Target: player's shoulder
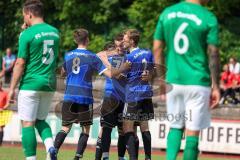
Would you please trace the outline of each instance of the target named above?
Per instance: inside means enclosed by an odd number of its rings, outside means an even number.
[[[58,33],[59,33],[59,30],[55,27],[47,23],[44,23],[45,27],[49,29]]]
[[[132,58],[136,59],[140,57],[152,54],[150,49],[142,48],[138,48],[136,49],[126,56],[128,56],[128,58]]]
[[[30,31],[31,32],[30,28],[28,28],[24,30],[20,33],[19,38],[21,38],[21,39],[29,37],[29,35],[31,35]]]
[[[147,48],[141,48],[140,47],[139,52],[142,52],[144,54],[152,54],[151,50]]]
[[[207,15],[206,13],[207,17],[205,17],[209,20],[207,21],[216,22],[217,22],[217,18],[215,14],[207,9],[208,8],[205,8]]]

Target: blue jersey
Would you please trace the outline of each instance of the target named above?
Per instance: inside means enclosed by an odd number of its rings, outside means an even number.
[[[105,92],[105,96],[109,97],[112,96],[115,98],[119,99],[123,101],[124,101],[125,93],[124,94],[125,90],[126,79],[117,79],[113,77],[113,78],[106,77]],[[116,68],[117,70],[126,60],[126,56],[124,55],[113,55],[108,57],[108,60],[112,67]]]
[[[145,99],[150,98],[153,96],[152,87],[147,81],[142,81],[141,78],[142,74],[144,70],[152,71],[154,66],[153,65],[153,55],[151,51],[146,49],[142,49],[136,48],[134,50],[127,55],[127,60],[131,62],[132,63],[130,71],[128,71],[127,76],[127,81],[128,81],[125,89],[126,91],[126,101],[129,102],[137,101]]]
[[[97,57],[97,55],[88,50],[84,49],[76,49],[66,54],[65,59],[64,67],[67,74],[66,88],[64,97],[64,101],[70,101],[75,103],[84,104],[93,104],[92,87],[92,77],[96,70],[99,74],[103,73],[106,68],[103,64],[101,60]]]

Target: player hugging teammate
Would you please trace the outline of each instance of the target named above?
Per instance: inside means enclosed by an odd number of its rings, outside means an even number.
[[[148,127],[148,120],[153,119],[153,108],[151,99],[152,95],[152,90],[150,85],[148,82],[149,73],[153,70],[153,57],[151,51],[137,48],[137,45],[140,38],[140,33],[136,30],[131,29],[117,35],[114,40],[115,50],[109,50],[101,52],[98,55],[107,66],[117,68],[125,61],[129,61],[131,64],[131,69],[115,78],[107,78],[106,80],[105,93],[101,110],[101,123],[102,129],[98,138],[96,150],[96,160],[100,160],[102,155],[103,160],[109,160],[109,151],[111,140],[111,132],[113,127],[117,126],[119,135],[118,142],[118,160],[125,160],[124,156],[127,145],[127,147],[131,160],[136,160],[138,156],[138,144],[139,146],[138,138],[136,134],[136,121],[140,126],[143,139],[146,158],[147,160],[151,159],[151,136]],[[133,119],[130,117],[136,117]]]
[[[124,105],[124,100],[125,94],[124,96],[126,80],[125,75],[121,74],[115,78],[110,78],[106,77],[105,90],[104,96],[101,109],[101,120],[100,118],[101,126],[101,130],[97,141],[96,154],[95,160],[101,160],[102,156],[104,160],[109,158],[109,152],[111,141],[111,136],[112,128],[116,126],[118,127],[118,131],[119,135],[118,140],[118,156],[120,160],[123,160],[126,148],[123,129],[122,124],[122,116]],[[98,55],[107,67],[108,66],[118,69],[126,60],[126,56],[127,52],[123,45],[123,36],[125,36],[121,33],[114,38],[114,42],[107,44],[103,52],[98,53]]]

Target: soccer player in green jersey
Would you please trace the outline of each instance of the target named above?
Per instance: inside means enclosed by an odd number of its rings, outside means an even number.
[[[12,99],[14,95],[14,91],[19,81],[20,81],[18,100],[18,112],[22,125],[22,144],[26,160],[36,160],[36,150],[37,144],[35,130],[36,128],[44,143],[48,154],[48,159],[55,160],[56,158],[56,151],[53,146],[52,132],[50,127],[45,120],[48,114],[52,99],[55,90],[56,80],[55,69],[56,71],[56,58],[58,57],[59,43],[59,33],[57,29],[50,25],[45,23],[43,19],[43,4],[37,0],[27,0],[23,6],[23,12],[24,22],[27,27],[20,35],[19,40],[19,46],[17,60],[14,68],[13,75],[10,87],[9,96]]]
[[[186,139],[186,143],[184,151],[184,160],[196,160],[198,156],[199,131],[210,126],[210,114],[209,107],[213,108],[217,107],[220,99],[219,86],[219,55],[217,47],[218,43],[218,25],[216,17],[202,5],[208,2],[208,0],[186,0],[165,9],[161,14],[158,21],[154,37],[154,43],[153,47],[156,66],[166,65],[167,69],[166,76],[166,82],[173,86],[171,91],[167,93],[166,101],[168,114],[174,115],[174,117],[181,117],[171,121],[170,130],[167,139],[167,160],[175,160],[180,149],[182,136],[185,128]],[[159,68],[158,72],[162,72],[161,68]]]

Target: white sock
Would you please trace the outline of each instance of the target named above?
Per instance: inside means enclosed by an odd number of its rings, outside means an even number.
[[[36,160],[36,156],[32,156],[30,157],[26,157],[26,160]]]
[[[109,156],[109,152],[103,152],[102,157],[104,158],[108,158]]]
[[[53,143],[53,139],[51,138],[46,138],[44,141],[45,149],[46,147],[46,152],[48,152],[50,148],[54,146]]]

